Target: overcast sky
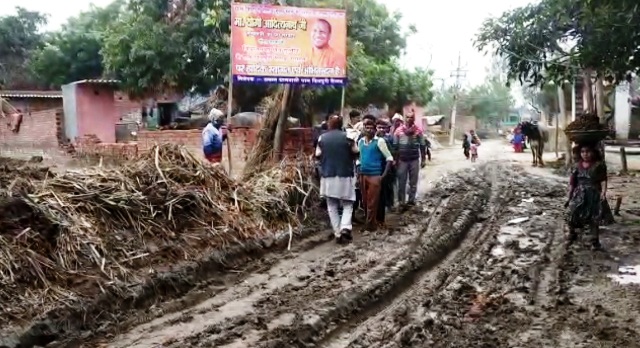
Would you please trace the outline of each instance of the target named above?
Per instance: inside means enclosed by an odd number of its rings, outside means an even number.
[[[448,84],[452,83],[451,71],[456,69],[458,53],[461,54],[463,67],[467,72],[466,85],[481,84],[485,76],[485,72],[490,63],[490,57],[485,57],[474,48],[472,42],[483,20],[491,15],[498,15],[506,10],[527,4],[532,0],[492,0],[488,1],[468,0],[420,1],[416,0],[378,0],[393,10],[399,10],[404,16],[404,25],[415,24],[418,30],[417,34],[410,38],[407,55],[402,60],[409,67],[415,66],[428,67],[436,71],[436,77],[446,79]],[[1,0],[0,15],[13,14],[15,6],[21,6],[31,10],[37,10],[49,14],[49,28],[57,28],[69,17],[88,9],[91,3],[100,6],[108,4],[112,0],[68,0],[64,1],[46,0]]]

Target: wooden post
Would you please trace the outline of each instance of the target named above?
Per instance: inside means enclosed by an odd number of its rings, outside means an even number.
[[[626,151],[625,147],[620,147],[620,153],[622,168],[622,173],[626,174],[628,171],[628,164],[627,160]]]
[[[230,118],[232,117],[233,107],[233,54],[230,54],[229,77],[229,86],[227,104],[227,119],[226,117],[227,137],[226,141],[228,164],[228,176],[231,177],[232,175],[232,153],[230,139],[231,136],[229,126]],[[233,43],[232,35],[230,32],[230,45]],[[231,4],[232,6],[235,0],[231,0]],[[232,52],[232,47],[230,46],[230,52]]]
[[[283,152],[284,142],[284,138],[285,130],[287,126],[287,108],[291,85],[287,84],[282,88],[284,88],[281,102],[280,113],[274,136],[274,153],[277,158],[281,159]]]

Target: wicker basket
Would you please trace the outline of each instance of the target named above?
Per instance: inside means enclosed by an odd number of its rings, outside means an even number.
[[[583,131],[565,131],[565,133],[569,139],[573,142],[578,143],[583,143],[598,142],[604,140],[608,135],[610,131],[604,130],[587,130]]]

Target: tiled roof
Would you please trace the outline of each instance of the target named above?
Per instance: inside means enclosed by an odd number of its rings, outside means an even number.
[[[86,79],[84,80],[76,81],[71,84],[119,84],[120,82],[119,80],[111,79]]]
[[[11,98],[62,98],[62,91],[40,91],[18,90],[0,90],[0,97]]]

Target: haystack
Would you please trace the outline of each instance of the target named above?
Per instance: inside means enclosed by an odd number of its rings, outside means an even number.
[[[243,177],[250,178],[254,175],[263,171],[265,167],[274,160],[274,150],[275,134],[281,110],[282,99],[286,97],[285,89],[280,89],[275,95],[264,98],[260,107],[265,110],[265,117],[262,128],[258,136],[257,142],[251,152],[249,157],[246,162]]]
[[[227,176],[221,167],[213,167],[198,160],[186,148],[175,146],[159,146],[140,158],[117,168],[100,168],[34,177],[24,175],[5,191],[5,209],[11,210],[11,214],[0,214],[0,285],[0,324],[15,320],[26,320],[62,304],[73,305],[102,291],[116,291],[141,282],[156,267],[176,264],[183,260],[195,260],[213,250],[223,250],[239,244],[254,243],[287,227],[300,225],[300,216],[295,209],[309,194],[309,187],[304,178],[310,177],[291,167],[276,167],[254,176],[249,181],[237,182]]]

